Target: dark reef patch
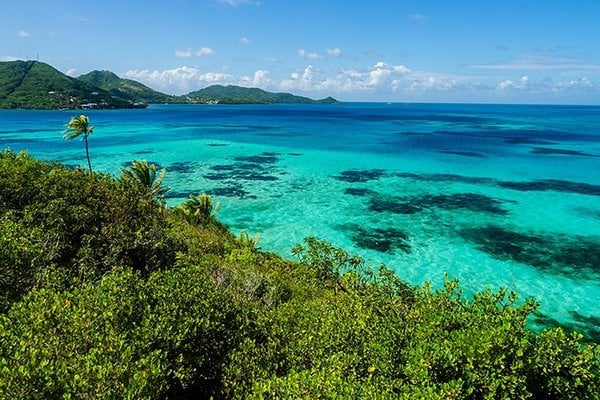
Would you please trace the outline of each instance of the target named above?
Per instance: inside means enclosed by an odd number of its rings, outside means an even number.
[[[552,191],[574,193],[587,195],[600,196],[600,185],[595,185],[584,183],[575,182],[563,180],[546,179],[544,180],[522,181],[523,182],[511,181],[501,181],[497,183],[501,187],[521,191]]]
[[[402,172],[398,173],[394,173],[393,176],[417,181],[432,182],[466,183],[480,185],[493,186],[520,191],[555,191],[559,192],[580,194],[596,196],[600,196],[600,185],[556,179],[545,179],[526,181],[501,181],[493,178],[464,176],[455,174],[429,174],[407,173]]]
[[[275,176],[255,171],[239,170],[232,170],[232,173],[213,173],[205,174],[204,178],[217,181],[233,179],[237,180],[258,181],[274,181],[279,179]]]
[[[147,154],[152,154],[156,152],[152,150],[139,150],[141,151],[137,151],[132,154],[140,155]]]
[[[500,215],[505,215],[509,212],[501,207],[503,201],[484,195],[473,193],[458,193],[454,194],[428,195],[416,197],[414,201],[424,206],[434,207],[447,210],[454,210],[461,209],[478,212],[482,212]]]
[[[540,260],[540,249],[547,246],[543,238],[536,236],[524,234],[508,230],[498,226],[489,225],[484,227],[463,229],[460,233],[460,236],[467,241],[474,244],[478,249],[487,253],[500,260],[512,260],[528,264],[538,264],[543,261],[543,265],[547,265],[549,260]]]
[[[584,217],[589,217],[593,218],[600,219],[600,209],[594,209],[586,207],[576,207],[574,210],[576,213]]]
[[[410,237],[406,232],[395,228],[364,228],[357,225],[352,224],[340,226],[339,229],[349,234],[350,238],[357,247],[364,249],[372,250],[384,253],[392,253],[398,250],[408,253],[412,250],[409,241]]]
[[[477,152],[463,151],[442,150],[441,150],[437,152],[439,153],[457,155],[466,157],[479,158],[484,158],[486,157],[482,154]]]
[[[401,178],[407,178],[419,181],[434,182],[468,183],[469,184],[492,185],[496,183],[497,181],[491,178],[466,176],[454,174],[427,174],[405,173],[398,173],[394,175]]]
[[[346,188],[344,192],[345,194],[355,196],[364,196],[376,194],[372,190],[364,188]]]
[[[288,155],[293,156],[300,156],[304,155],[302,153],[298,153],[292,152],[293,153],[288,153]]]
[[[395,214],[403,214],[408,215],[415,214],[419,212],[423,211],[423,207],[417,204],[413,204],[401,200],[402,198],[387,197],[379,196],[375,196],[370,199],[369,204],[369,210],[373,212],[387,212]]]
[[[537,139],[536,139],[528,137],[508,137],[510,138],[506,138],[504,142],[508,144],[513,144],[536,145],[554,145],[557,143],[555,142],[545,140]]]
[[[459,234],[464,240],[472,244],[478,249],[500,260],[511,260],[530,265],[536,268],[555,274],[563,274],[575,279],[590,279],[590,275],[600,275],[600,240],[592,238],[561,235],[541,234],[536,235],[512,231],[499,226],[490,225],[482,227],[463,229]]]
[[[196,166],[196,164],[191,162],[174,162],[166,169],[170,172],[183,173],[181,174],[193,172]]]
[[[570,313],[573,318],[578,322],[596,326],[599,330],[600,328],[600,316],[587,316],[583,315],[576,311],[571,311]]]
[[[222,164],[211,166],[210,169],[216,171],[229,171],[250,170],[256,170],[261,168],[256,166],[258,165],[248,163],[238,163],[234,164]]]
[[[501,207],[503,201],[490,197],[474,193],[459,193],[453,194],[432,195],[428,194],[420,196],[404,197],[395,197],[373,196],[370,200],[369,205],[369,209],[374,212],[388,212],[396,214],[414,214],[422,211],[426,209],[435,208],[446,210],[466,210],[501,215],[505,215],[509,212]]]
[[[531,154],[544,155],[562,155],[575,156],[594,157],[598,157],[592,154],[574,150],[564,149],[555,149],[549,148],[535,147],[531,149]]]
[[[207,195],[208,194],[215,196],[232,197],[236,197],[242,199],[255,199],[258,197],[251,194],[247,191],[240,185],[236,185],[234,186],[226,186],[214,188],[207,191]]]
[[[359,182],[361,183],[379,179],[385,175],[385,171],[380,169],[373,169],[371,170],[352,170],[342,171],[339,175],[334,177],[336,179],[342,181],[351,183],[355,183]]]
[[[574,322],[570,323],[562,323],[536,310],[533,315],[529,317],[530,321],[534,324],[543,329],[561,328],[568,333],[573,332],[578,332],[584,335],[584,340],[589,343],[593,343],[600,344],[600,321],[598,321],[599,317],[586,317],[575,311],[571,311],[570,313],[573,318]]]
[[[268,167],[259,163],[245,161],[241,161],[233,164],[222,164],[211,166],[210,168],[213,172],[204,175],[204,178],[211,180],[234,180],[257,181],[274,181],[280,179],[276,176],[272,175],[274,168],[268,163]],[[273,156],[255,156],[258,157],[275,157]]]
[[[230,145],[223,143],[210,143],[208,144],[207,145],[207,146],[212,147],[226,147]]]
[[[262,153],[261,155],[249,156],[244,156],[236,157],[234,161],[242,162],[260,164],[273,164],[279,161],[279,158],[275,154],[277,153]]]

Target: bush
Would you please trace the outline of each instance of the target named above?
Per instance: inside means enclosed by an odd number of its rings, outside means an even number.
[[[579,335],[566,336],[560,328],[536,334],[526,329],[526,319],[537,308],[534,300],[519,301],[515,293],[486,290],[467,300],[463,298],[458,281],[449,281],[439,290],[408,285],[383,266],[377,272],[364,264],[363,260],[313,237],[293,249],[300,262],[287,261],[257,249],[258,241],[244,234],[237,238],[215,219],[212,198],[197,196],[176,211],[166,209],[144,185],[37,161],[25,154],[0,153],[0,312],[0,387],[0,398],[130,398],[141,399],[182,398],[235,398],[494,399],[499,398],[596,399],[600,389],[600,351],[598,345],[583,345]]]
[[[221,373],[229,352],[240,340],[245,313],[237,308],[225,290],[218,289],[204,271],[194,267],[183,267],[176,270],[155,273],[148,280],[128,269],[119,269],[108,274],[96,284],[86,284],[71,291],[60,292],[46,289],[34,290],[4,316],[0,316],[0,393],[9,398],[60,398],[64,396],[75,398],[161,398],[180,395],[185,392],[208,396],[217,391],[222,382]]]
[[[0,240],[7,244],[6,250],[0,253],[0,276],[6,276],[4,286],[14,286],[9,298],[5,294],[3,303],[15,301],[35,283],[32,277],[37,274],[39,279],[49,277],[55,284],[66,288],[78,282],[97,279],[112,268],[123,265],[147,273],[155,269],[168,268],[174,264],[176,252],[181,249],[168,234],[170,227],[161,205],[153,198],[138,196],[134,193],[135,187],[126,187],[109,175],[87,173],[80,169],[70,170],[63,166],[35,160],[25,153],[16,154],[8,151],[0,154],[0,211],[3,215]],[[65,282],[57,282],[55,273],[53,278],[42,272],[49,268],[62,271],[59,275],[65,278]],[[20,232],[18,241],[9,239],[15,232]],[[19,275],[12,274],[17,267],[21,271]]]

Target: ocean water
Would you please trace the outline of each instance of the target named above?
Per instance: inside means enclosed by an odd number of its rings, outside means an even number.
[[[560,106],[345,103],[336,105],[152,106],[144,110],[86,111],[96,129],[89,140],[93,169],[117,174],[134,159],[145,159],[167,169],[166,185],[170,186],[168,205],[176,205],[192,194],[209,193],[222,204],[218,217],[236,232],[260,233],[260,248],[289,256],[291,247],[307,236],[316,236],[364,257],[373,267],[383,263],[413,285],[428,281],[438,288],[446,276],[459,279],[467,296],[486,288],[506,287],[541,303],[538,315],[530,320],[532,328],[552,326],[558,322],[583,332],[600,343],[600,107]],[[25,149],[35,156],[68,164],[86,166],[84,147],[80,141],[66,142],[61,138],[64,125],[74,113],[70,111],[0,111],[0,148]]]

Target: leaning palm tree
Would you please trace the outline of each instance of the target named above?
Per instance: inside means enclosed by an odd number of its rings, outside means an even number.
[[[122,179],[131,181],[143,189],[145,193],[160,200],[164,198],[165,193],[171,189],[168,187],[162,187],[166,172],[164,168],[161,170],[160,175],[157,175],[156,166],[155,164],[150,164],[145,160],[135,160],[130,167],[126,169],[122,169]]]
[[[186,201],[174,208],[174,212],[182,216],[189,222],[197,224],[201,224],[207,222],[213,222],[220,208],[220,203],[214,204],[212,197],[207,194],[199,194],[198,196],[190,195]]]
[[[73,116],[67,124],[67,128],[64,132],[63,138],[66,140],[72,140],[82,135],[84,135],[82,139],[85,143],[85,147],[88,166],[90,173],[92,172],[91,161],[90,161],[88,141],[88,137],[93,131],[94,127],[89,125],[89,119],[86,115]]]

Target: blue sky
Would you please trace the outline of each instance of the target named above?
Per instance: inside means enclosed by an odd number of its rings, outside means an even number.
[[[97,69],[106,69],[167,93],[181,94],[214,84],[235,84],[317,97],[333,96],[345,101],[460,102],[600,104],[600,0],[393,0],[368,1],[308,0],[101,0],[2,0],[0,15],[0,60],[39,59],[74,77]]]

